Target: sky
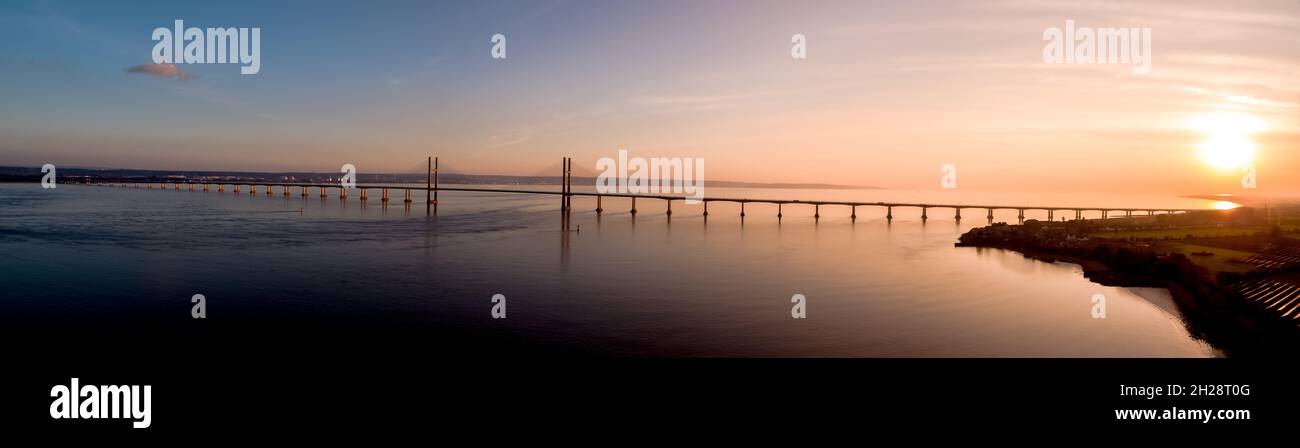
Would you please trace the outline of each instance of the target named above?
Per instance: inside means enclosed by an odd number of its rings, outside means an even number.
[[[1207,164],[1204,147],[1233,123],[1250,122],[1217,151],[1253,148],[1259,193],[1300,193],[1300,73],[1300,0],[1116,2],[991,0],[965,1],[693,1],[244,2],[78,2],[7,0],[0,10],[0,164],[197,170],[336,171],[346,162],[365,172],[417,171],[431,154],[453,170],[471,173],[529,175],[557,173],[561,157],[573,157],[580,170],[593,170],[597,160],[625,148],[632,156],[705,158],[707,180],[818,183],[937,190],[946,164],[956,167],[960,188],[983,190],[1115,191],[1190,194],[1240,193],[1244,168]],[[129,69],[152,63],[153,30],[181,19],[190,27],[261,27],[261,71],[247,76],[232,64],[182,64],[177,72]],[[1151,71],[1138,75],[1129,64],[1055,64],[1044,61],[1044,30],[1065,27],[1068,19],[1079,27],[1151,29]],[[506,36],[506,59],[492,59],[493,34]],[[806,59],[791,57],[794,34],[806,36]]]

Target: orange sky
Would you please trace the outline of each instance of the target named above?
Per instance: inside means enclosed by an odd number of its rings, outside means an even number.
[[[1,46],[7,84],[27,86],[0,108],[0,164],[42,164],[146,168],[334,171],[345,162],[365,172],[415,170],[430,153],[460,171],[536,175],[568,155],[590,170],[597,159],[627,148],[633,156],[704,157],[709,180],[832,183],[900,188],[938,188],[943,163],[957,166],[960,188],[996,190],[1131,191],[1167,193],[1241,193],[1240,170],[1216,169],[1203,162],[1198,149],[1216,125],[1188,126],[1198,118],[1226,111],[1255,119],[1261,127],[1245,136],[1256,149],[1260,193],[1300,193],[1300,33],[1300,3],[1292,1],[1192,2],[923,1],[919,2],[671,2],[655,5],[567,4],[553,8],[517,8],[485,14],[460,4],[417,11],[348,11],[342,24],[383,22],[387,33],[312,33],[318,16],[276,21],[290,12],[250,7],[238,21],[265,26],[263,72],[250,78],[207,66],[191,68],[197,79],[186,81],[123,72],[148,57],[151,19],[129,24],[79,10],[5,11],[8,23],[23,18],[26,28],[73,24],[106,39],[76,39],[42,50],[45,60]],[[1151,28],[1151,73],[1136,75],[1128,64],[1064,65],[1043,62],[1044,29],[1065,26],[1068,19],[1084,27]],[[488,36],[498,31],[511,38],[507,61],[490,61]],[[796,32],[808,36],[808,59],[790,58],[790,36]],[[26,59],[60,61],[64,69],[52,75]],[[204,13],[189,12],[187,22],[204,23]],[[454,16],[445,26],[418,26]],[[120,48],[100,49],[105,41],[121,41]],[[424,41],[399,36],[423,31]],[[342,62],[329,51],[348,51]]]

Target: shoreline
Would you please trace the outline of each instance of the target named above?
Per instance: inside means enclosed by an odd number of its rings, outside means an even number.
[[[1218,285],[1187,279],[1172,280],[1124,270],[1110,265],[1105,260],[1058,253],[1051,250],[990,242],[967,243],[959,242],[955,246],[1005,250],[1017,253],[1029,259],[1051,263],[1063,262],[1081,265],[1083,277],[1102,286],[1119,287],[1154,287],[1168,290],[1177,308],[1184,327],[1192,337],[1208,343],[1225,357],[1261,357],[1300,353],[1300,333],[1257,308],[1231,295]]]

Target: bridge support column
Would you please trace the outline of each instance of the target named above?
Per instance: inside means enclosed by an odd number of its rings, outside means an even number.
[[[851,221],[856,221],[856,206],[851,206]]]
[[[235,185],[234,186],[234,192],[236,193],[240,193],[241,191],[241,185],[237,184]]]
[[[327,198],[328,187],[322,186],[320,188],[319,186],[320,194],[320,198]]]
[[[1024,214],[1025,210],[1023,209],[1018,209],[1018,220],[1020,224],[1023,224],[1025,219],[1025,215]],[[1050,209],[1048,212],[1049,216],[1049,221],[1052,213]]]
[[[1125,214],[1126,218],[1131,218],[1132,216],[1132,210],[1125,210]]]
[[[289,197],[291,194],[291,186],[287,185],[283,185],[283,191],[282,195],[285,197]]]
[[[671,207],[672,202],[671,200],[667,200],[667,208],[666,215],[671,216],[672,212]]]
[[[956,207],[955,212],[955,221],[960,222],[962,218],[961,217],[961,209]]]
[[[409,204],[413,202],[413,199],[412,190],[408,188],[406,189],[405,190],[405,195],[404,202]]]
[[[383,187],[382,192],[381,202],[387,203],[390,199],[389,190],[389,188],[384,188]]]
[[[274,186],[268,185],[266,187],[266,194],[268,197],[273,195],[273,187]]]
[[[203,186],[203,191],[205,192],[209,192],[210,184],[206,184],[206,182]]]
[[[815,220],[819,220],[820,216],[819,210],[820,206],[820,204],[815,204],[815,214],[814,216]]]
[[[1048,215],[1048,221],[1050,222],[1054,221],[1054,210],[1050,209],[1047,211]]]
[[[344,187],[340,187],[340,196],[339,194],[340,199],[347,199],[348,197],[348,188]]]
[[[892,206],[888,206],[887,209],[887,213],[886,217],[888,221],[892,221],[893,218],[892,213]]]
[[[630,212],[633,216],[637,213],[636,204],[636,197],[632,197],[632,204]]]
[[[707,217],[709,213],[708,210],[708,201],[703,201],[703,216]]]
[[[987,209],[987,219],[991,225],[994,218],[993,211],[993,209],[989,208],[991,209]]]
[[[778,212],[777,216],[779,220],[783,217],[783,205],[782,203],[778,203]]]
[[[300,196],[304,198],[308,197],[309,193],[308,192],[308,187],[306,186],[301,186],[300,189]]]
[[[595,211],[599,214],[603,212],[602,201],[602,196],[597,196],[597,206]]]
[[[175,191],[180,191],[181,189],[180,185],[179,183],[175,183],[174,186]]]
[[[364,202],[368,200],[367,191],[367,189],[363,188],[360,191],[361,195],[360,196],[360,200]]]
[[[1102,212],[1102,219],[1104,220],[1108,219],[1108,212],[1104,210]]]
[[[257,191],[257,186],[255,185],[250,185],[250,189],[249,190],[250,196],[252,195],[256,195]]]
[[[1082,218],[1082,210],[1075,209],[1076,215],[1076,220],[1081,220]]]
[[[743,218],[745,217],[745,202],[741,202],[741,208],[740,217]]]

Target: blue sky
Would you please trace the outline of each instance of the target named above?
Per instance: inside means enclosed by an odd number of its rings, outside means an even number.
[[[952,162],[980,175],[964,185],[1004,189],[1041,178],[1089,189],[1099,178],[1146,190],[1219,190],[1237,177],[1196,165],[1197,132],[1183,125],[1191,118],[1224,111],[1249,115],[1268,125],[1256,138],[1264,171],[1282,174],[1299,167],[1300,89],[1300,1],[1217,2],[885,1],[761,2],[757,1],[189,2],[76,2],[9,0],[0,5],[0,70],[4,101],[0,108],[0,163],[192,169],[327,170],[352,162],[364,172],[414,169],[431,153],[468,172],[536,174],[570,155],[583,167],[622,148],[643,156],[705,157],[713,179],[929,187],[938,165]],[[262,27],[261,74],[241,76],[237,65],[182,65],[192,81],[126,72],[129,67],[150,63],[151,31],[177,19],[192,27]],[[1044,65],[1041,35],[1046,27],[1061,27],[1068,18],[1089,26],[1151,27],[1155,37],[1152,74],[1136,77],[1125,67]],[[493,33],[507,35],[508,60],[494,62],[488,53]],[[808,36],[808,60],[789,58],[791,34]],[[1149,166],[1171,166],[1162,174],[1143,173]]]

